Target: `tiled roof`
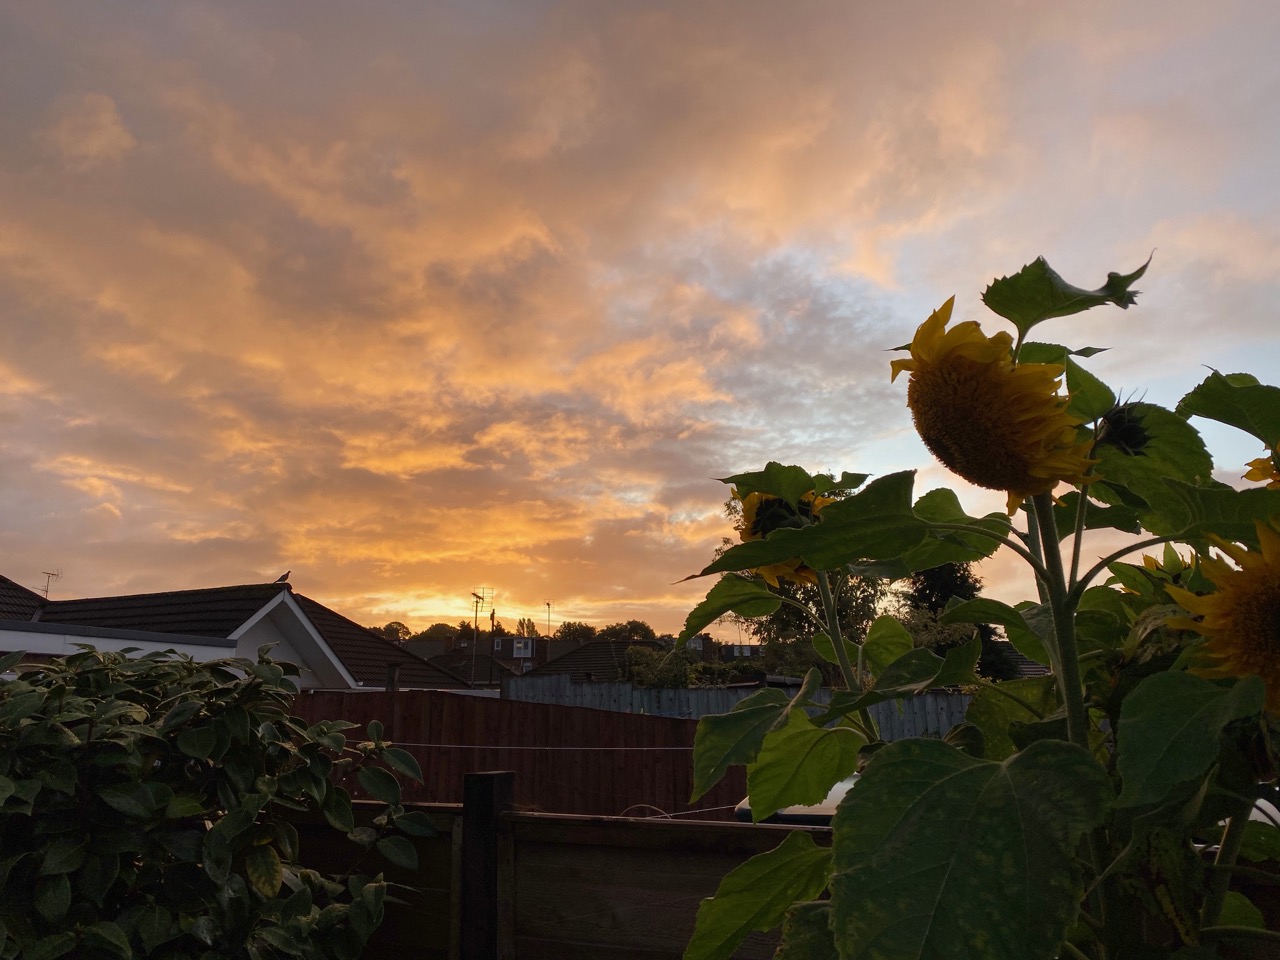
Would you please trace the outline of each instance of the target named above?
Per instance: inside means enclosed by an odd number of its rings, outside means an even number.
[[[0,619],[15,620],[30,620],[46,601],[43,596],[18,584],[6,577],[0,576]]]
[[[507,661],[495,658],[487,653],[476,651],[474,657],[466,648],[460,648],[447,653],[429,657],[429,663],[441,669],[446,670],[473,684],[486,685],[490,683],[497,685],[504,676],[518,674],[518,670]]]
[[[49,601],[39,615],[40,622],[127,628],[192,636],[227,638],[281,591],[291,589],[287,583],[270,583],[75,600]]]
[[[295,593],[294,598],[302,610],[357,681],[370,686],[382,686],[386,683],[388,663],[398,664],[397,682],[399,687],[428,687],[438,689],[463,689],[469,685],[462,678],[409,652],[402,647],[307,597]]]
[[[633,646],[644,646],[660,650],[668,649],[665,645],[657,642],[607,641],[595,640],[584,644],[530,671],[525,675],[542,674],[569,674],[573,682],[613,682],[621,679],[626,665],[626,650]]]

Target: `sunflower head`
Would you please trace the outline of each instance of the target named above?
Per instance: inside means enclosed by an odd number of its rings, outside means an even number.
[[[1115,406],[1100,418],[1096,440],[1097,446],[1107,445],[1116,447],[1126,454],[1132,456],[1142,455],[1151,438],[1144,425],[1140,405],[1133,403],[1124,403]]]
[[[987,338],[976,321],[965,321],[948,329],[954,297],[932,314],[918,329],[909,348],[911,358],[891,361],[892,379],[902,372],[910,373],[907,401],[920,437],[937,459],[959,476],[983,488],[1007,491],[1010,514],[1029,496],[1052,491],[1061,482],[1088,483],[1088,444],[1077,441],[1077,429],[1082,422],[1065,411],[1069,399],[1057,395],[1063,370],[1060,365],[1032,363],[1016,364],[1012,356],[1013,337],[1003,331]]]
[[[1248,462],[1249,470],[1243,475],[1243,479],[1258,482],[1267,481],[1266,489],[1280,489],[1280,448],[1272,450],[1269,455]]]
[[[1215,555],[1201,558],[1200,567],[1216,588],[1211,594],[1199,595],[1172,585],[1165,589],[1183,608],[1201,619],[1172,619],[1169,624],[1190,629],[1207,637],[1192,671],[1207,677],[1261,676],[1267,687],[1267,710],[1280,715],[1280,534],[1272,524],[1257,524],[1260,549],[1256,551],[1211,536],[1211,540],[1233,563]]]
[[[741,542],[758,540],[779,529],[803,527],[817,521],[822,509],[835,498],[818,496],[815,491],[811,491],[800,498],[794,506],[782,497],[757,491],[741,497],[735,488],[732,495],[742,503],[742,516],[737,528]],[[816,572],[805,566],[799,558],[758,568],[754,571],[772,586],[777,587],[780,580],[789,580],[800,583],[817,584]]]

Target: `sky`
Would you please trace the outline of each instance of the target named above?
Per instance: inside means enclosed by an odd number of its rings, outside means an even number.
[[[455,622],[472,617],[471,592],[489,586],[500,620],[615,622],[635,618],[674,632],[710,583],[689,581],[730,529],[721,478],[778,460],[820,470],[880,473],[918,467],[917,493],[953,482],[913,435],[903,383],[889,384],[888,361],[930,311],[955,293],[956,317],[1002,328],[979,300],[985,284],[1041,254],[1070,282],[1091,288],[1155,255],[1134,309],[1103,308],[1037,334],[1076,346],[1111,347],[1088,366],[1125,394],[1170,405],[1214,368],[1278,379],[1280,260],[1280,7],[1266,0],[1033,3],[1012,0],[569,2],[45,2],[0,3],[0,572],[29,587],[65,598],[264,582],[288,570],[296,589],[365,624]],[[1257,444],[1225,431],[1206,431],[1225,479],[1237,481]],[[1025,596],[1017,560],[993,559],[981,571],[994,595]],[[1000,508],[1004,496],[966,488],[962,500],[973,514]]]

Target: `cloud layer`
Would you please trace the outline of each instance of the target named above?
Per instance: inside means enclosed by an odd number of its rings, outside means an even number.
[[[1265,3],[1145,4],[1119,18],[1102,2],[1061,9],[1009,4],[661,3],[400,4],[389,2],[343,3],[9,4],[0,15],[0,465],[7,508],[0,534],[4,573],[32,586],[61,566],[63,595],[79,596],[265,580],[290,567],[299,589],[365,622],[463,620],[476,586],[493,586],[499,616],[598,620],[641,618],[673,630],[704,585],[672,583],[702,566],[724,531],[720,477],[779,458],[821,469],[882,471],[922,465],[921,486],[947,482],[911,434],[901,390],[888,385],[885,353],[953,291],[961,316],[980,316],[979,289],[1041,252],[1069,279],[1089,285],[1158,251],[1138,310],[1091,313],[1069,335],[1114,350],[1095,365],[1114,384],[1169,402],[1202,376],[1202,364],[1261,372],[1275,359],[1280,65],[1272,54],[1280,15]]]

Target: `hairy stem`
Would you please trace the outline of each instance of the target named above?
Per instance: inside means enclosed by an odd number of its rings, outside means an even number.
[[[850,661],[845,647],[838,616],[838,607],[832,593],[827,573],[820,570],[817,574],[817,585],[827,623],[827,627],[843,678],[851,693],[862,691],[862,652],[859,646],[859,661],[856,670]],[[878,728],[866,708],[858,710],[858,717],[864,729],[872,734],[869,739],[873,740],[878,739]]]
[[[1218,867],[1232,867],[1237,860],[1254,802],[1253,797],[1237,797],[1214,863]],[[1230,886],[1231,874],[1230,869],[1221,869],[1212,876],[1201,914],[1202,931],[1215,925],[1219,919]]]

